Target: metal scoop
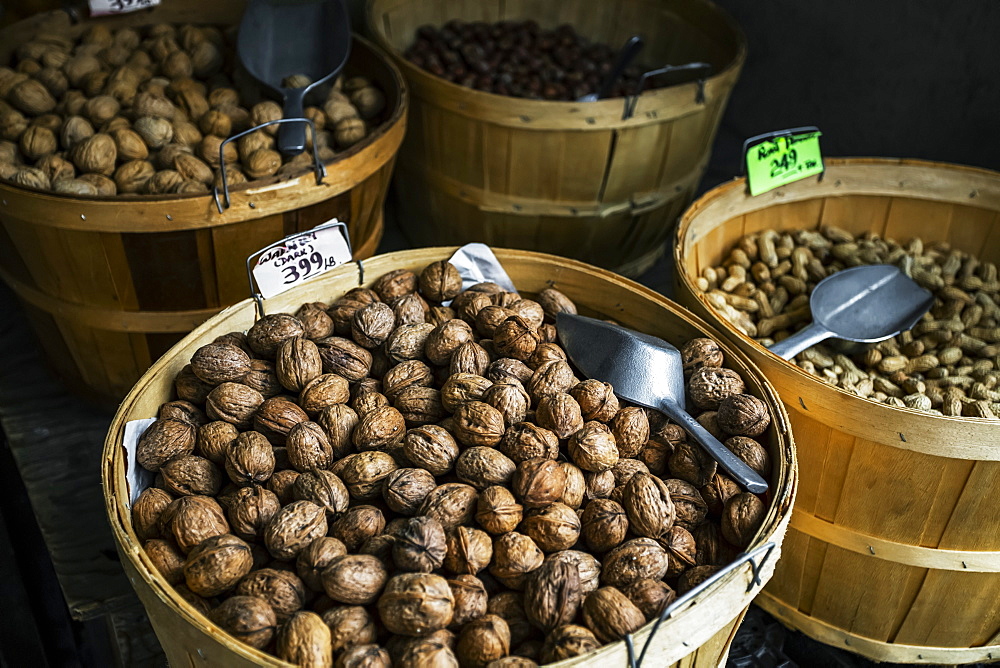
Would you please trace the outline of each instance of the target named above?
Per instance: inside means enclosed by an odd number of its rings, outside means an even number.
[[[604,80],[600,83],[597,92],[588,94],[579,98],[577,102],[591,102],[608,97],[625,70],[643,47],[644,43],[640,36],[634,35],[628,39],[619,53],[616,61]]]
[[[813,322],[804,329],[769,347],[770,352],[788,360],[815,344],[832,337],[859,343],[873,343],[887,339],[913,327],[934,303],[934,296],[892,265],[868,265],[845,269],[825,278],[816,285],[810,297],[810,306]]]
[[[283,119],[303,118],[303,99],[310,90],[331,80],[339,74],[347,60],[351,45],[351,32],[349,16],[343,0],[251,0],[246,7],[240,24],[237,43],[237,53],[242,64],[251,75],[283,97]],[[282,123],[278,135],[278,148],[284,155],[300,154],[306,147],[306,122]],[[312,83],[304,88],[290,88],[283,86],[283,79],[298,74],[307,76]]]
[[[598,320],[576,315],[560,313],[557,319],[559,337],[569,357],[584,375],[611,384],[618,396],[634,403],[661,411],[687,431],[742,488],[754,493],[766,493],[768,486],[764,479],[729,450],[686,412],[684,377],[680,352],[672,345],[658,338]]]

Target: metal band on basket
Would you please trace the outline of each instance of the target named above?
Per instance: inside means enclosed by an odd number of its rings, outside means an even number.
[[[674,72],[695,72],[699,75],[695,81],[697,85],[695,102],[699,104],[705,104],[704,90],[707,76],[711,73],[711,65],[703,62],[693,62],[688,64],[673,66],[668,65],[658,69],[648,71],[642,74],[637,85],[635,94],[625,96],[622,120],[627,120],[633,116],[640,96],[644,90],[647,80],[653,77]],[[686,81],[670,85],[680,85]]]
[[[314,122],[310,118],[300,117],[298,118],[285,118],[268,121],[232,136],[222,141],[219,147],[220,173],[222,182],[224,201],[220,199],[218,186],[213,186],[213,195],[219,214],[223,213],[231,204],[226,173],[226,162],[224,158],[224,150],[227,144],[242,137],[269,126],[287,123],[308,123],[313,139],[312,153],[317,186],[321,184],[326,174],[326,170],[319,158],[315,139],[317,135]]]
[[[717,582],[736,569],[749,562],[751,569],[751,580],[746,590],[747,594],[756,586],[763,584],[760,577],[760,573],[776,546],[776,542],[770,541],[751,551],[738,556],[736,560],[701,583],[666,607],[654,624],[637,660],[632,635],[627,633],[624,639],[628,655],[629,668],[641,668],[647,651],[658,630],[660,624],[668,619],[679,609],[683,607]],[[756,558],[763,553],[759,563]]]

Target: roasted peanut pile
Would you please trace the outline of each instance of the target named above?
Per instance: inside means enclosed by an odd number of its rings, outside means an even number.
[[[620,404],[609,384],[576,378],[551,324],[557,313],[577,308],[564,294],[549,288],[530,300],[485,282],[463,292],[456,267],[438,261],[419,273],[397,270],[328,304],[306,303],[296,313],[264,315],[246,334],[233,331],[198,349],[175,381],[177,399],[162,405],[157,421],[140,437],[136,461],[158,475],[133,505],[133,527],[151,561],[178,593],[234,637],[297,664],[348,666],[534,666],[586,653],[639,629],[674,599],[714,573],[750,544],[767,514],[764,502],[717,471],[715,462],[659,413]],[[771,472],[768,452],[757,439],[768,431],[771,417],[765,403],[749,393],[714,341],[702,338],[687,342],[682,349],[689,398],[700,422],[765,478]]]
[[[223,140],[259,124],[283,117],[279,103],[262,98],[258,84],[235,70],[234,33],[209,26],[158,24],[144,29],[124,28],[113,31],[98,23],[74,40],[51,34],[40,35],[16,49],[14,63],[0,69],[0,178],[22,186],[74,195],[109,196],[130,194],[207,193],[212,185],[222,183],[220,166],[224,160],[229,186],[276,175],[298,175],[312,168],[312,147],[324,163],[334,159],[334,149],[344,149],[362,140],[386,109],[384,94],[363,77],[337,79],[325,100],[308,98],[304,114],[316,124],[316,138],[306,131],[308,151],[286,160],[276,149],[277,124],[225,145],[219,158]],[[287,87],[305,87],[311,81],[296,74],[285,81]]]
[[[830,225],[818,231],[808,230],[780,233],[770,230],[745,237],[732,249],[722,266],[705,268],[695,282],[715,311],[740,331],[767,346],[806,326],[810,319],[809,294],[818,281],[841,269],[866,264],[893,264],[936,296],[932,310],[912,329],[853,356],[838,354],[830,345],[818,344],[796,356],[795,363],[811,374],[855,394],[893,406],[906,407],[941,415],[996,419],[1000,414],[1000,282],[996,265],[940,242],[926,243],[916,237],[904,245],[869,232],[859,237]]]

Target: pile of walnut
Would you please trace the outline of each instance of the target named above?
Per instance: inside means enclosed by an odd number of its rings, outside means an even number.
[[[836,353],[830,346],[819,344],[797,355],[795,362],[806,371],[859,396],[897,407],[905,407],[942,415],[992,419],[1000,417],[1000,289],[997,266],[942,242],[926,243],[916,237],[904,245],[868,232],[860,237],[830,225],[819,231],[808,230],[780,233],[770,230],[742,238],[732,250],[723,266],[705,268],[695,283],[714,310],[740,331],[767,346],[786,337],[810,321],[809,296],[814,285],[827,276],[844,268],[866,264],[893,264],[935,295],[934,306],[913,329],[880,343],[865,352],[851,356]]]
[[[0,67],[0,178],[23,186],[73,195],[106,196],[129,194],[203,194],[220,181],[220,147],[224,139],[265,122],[283,117],[279,103],[262,99],[253,83],[234,80],[234,52],[229,35],[214,27],[160,24],[144,29],[123,28],[113,31],[100,24],[90,28],[76,41],[54,35],[41,35],[17,48],[11,67]],[[384,94],[362,77],[337,80],[322,106],[307,106],[304,113],[317,127],[315,142],[307,130],[307,152],[286,160],[276,149],[277,124],[226,145],[223,151],[228,184],[234,186],[265,177],[301,174],[311,169],[313,143],[322,162],[334,159],[334,149],[344,149],[362,140],[386,109]],[[292,88],[308,85],[309,80],[297,75],[284,83]]]
[[[576,378],[550,324],[559,311],[576,312],[573,302],[552,288],[531,301],[486,282],[460,293],[462,280],[450,262],[435,262],[418,274],[405,270],[392,271],[367,288],[354,288],[332,304],[306,303],[294,314],[265,315],[245,334],[232,332],[197,350],[175,382],[178,399],[165,404],[138,444],[137,461],[158,476],[133,506],[133,525],[149,557],[180,595],[237,639],[300,665],[336,666],[534,666],[586,653],[639,629],[675,598],[729,563],[751,542],[767,513],[763,500],[740,490],[680,428],[644,408],[621,406],[609,384]],[[722,351],[711,339],[694,339],[682,347],[689,395],[702,423],[764,477],[771,467],[767,451],[756,439],[770,427],[769,410],[724,363]]]

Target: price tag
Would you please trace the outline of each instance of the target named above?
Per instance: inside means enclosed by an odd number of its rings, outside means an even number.
[[[309,231],[290,236],[279,243],[262,250],[252,271],[260,295],[266,299],[277,295],[296,285],[320,275],[333,268],[351,260],[352,254],[345,224],[334,219]]]
[[[101,16],[119,14],[150,8],[159,5],[162,0],[89,0],[90,16]]]
[[[820,131],[815,128],[800,128],[752,138],[745,143],[745,154],[748,183],[751,195],[755,196],[786,184],[823,172],[824,168],[819,143]]]

